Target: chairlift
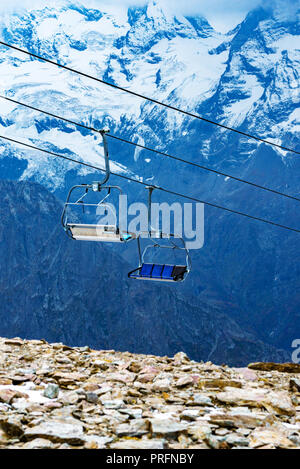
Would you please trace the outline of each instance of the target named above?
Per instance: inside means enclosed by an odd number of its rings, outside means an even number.
[[[139,266],[128,274],[129,279],[165,282],[183,282],[187,277],[191,269],[191,261],[188,249],[183,238],[177,235],[163,232],[158,230],[153,230],[151,223],[151,215],[152,193],[155,188],[154,185],[146,188],[149,190],[148,205],[148,231],[137,236],[137,241],[139,262]],[[185,254],[185,261],[182,265],[177,264],[156,263],[146,261],[147,254],[150,249],[162,250],[165,249],[178,250]],[[141,238],[145,237],[149,238],[151,243],[147,245],[143,251],[141,249]],[[164,245],[159,242],[158,239],[165,239],[169,241],[169,245]],[[175,241],[176,238],[181,241],[181,246],[178,246]]]
[[[105,162],[105,175],[102,181],[97,181],[90,184],[82,184],[73,186],[70,190],[62,214],[61,221],[64,229],[69,237],[76,240],[83,241],[112,242],[126,242],[136,238],[133,233],[124,232],[120,230],[117,221],[117,213],[114,214],[115,222],[113,225],[103,225],[96,223],[81,223],[75,220],[74,209],[78,206],[83,214],[87,211],[89,207],[93,207],[96,211],[100,207],[106,210],[110,209],[110,204],[107,203],[107,200],[113,191],[117,191],[122,195],[122,191],[119,186],[106,185],[110,176],[110,170],[108,148],[106,134],[110,130],[101,130],[100,133],[102,137],[104,150]],[[98,198],[100,198],[99,202],[95,203],[87,203],[87,195],[92,192]],[[77,199],[72,203],[72,194],[78,192]],[[103,191],[106,191],[106,195],[103,198]]]

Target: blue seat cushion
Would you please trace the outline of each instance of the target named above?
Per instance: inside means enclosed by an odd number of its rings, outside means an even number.
[[[146,264],[144,263],[141,268],[140,272],[140,276],[145,277],[151,277],[151,273],[153,268],[153,264]]]
[[[160,278],[162,277],[162,273],[164,266],[165,265],[155,264],[154,263],[151,275],[152,278]]]
[[[182,280],[184,277],[185,272],[187,272],[187,267],[185,266],[172,265],[156,264],[152,264],[144,263],[141,267],[139,273],[139,277],[158,279],[175,281]]]
[[[164,265],[163,267],[162,278],[165,279],[173,280],[173,275],[174,265]]]

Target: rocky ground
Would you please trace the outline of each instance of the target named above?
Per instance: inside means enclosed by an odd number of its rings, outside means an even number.
[[[104,449],[155,449],[172,448],[177,449],[300,448],[300,364],[281,365],[261,363],[251,365],[247,368],[236,368],[192,361],[181,351],[172,358],[147,355],[136,355],[126,352],[92,350],[87,347],[71,348],[62,344],[49,344],[44,340],[0,339],[0,448],[53,449],[71,448]]]

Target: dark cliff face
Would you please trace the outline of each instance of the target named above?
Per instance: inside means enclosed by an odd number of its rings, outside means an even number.
[[[193,272],[185,284],[177,288],[127,282],[127,271],[135,267],[135,248],[131,244],[125,249],[73,242],[67,239],[59,226],[59,203],[45,192],[48,203],[36,200],[44,189],[29,190],[34,186],[8,184],[10,197],[4,196],[2,209],[7,231],[0,225],[1,253],[0,287],[3,327],[13,335],[46,336],[76,344],[83,343],[161,354],[183,349],[197,359],[244,363],[252,359],[271,359],[273,348],[256,344],[254,337],[277,348],[286,348],[290,360],[291,343],[300,332],[299,299],[299,235],[209,207],[205,207],[205,243],[201,250],[192,252]],[[203,18],[169,19],[158,9],[129,9],[128,17],[130,28],[126,33],[115,24],[108,35],[97,21],[103,16],[99,11],[79,9],[88,26],[95,23],[94,31],[82,34],[81,41],[75,43],[72,35],[56,32],[47,39],[38,36],[38,25],[50,15],[53,20],[59,12],[45,10],[19,17],[15,14],[2,33],[5,40],[42,55],[72,64],[72,49],[79,51],[84,63],[96,49],[101,52],[97,65],[97,76],[119,84],[119,69],[130,89],[156,75],[156,84],[144,91],[178,107],[191,110],[207,118],[297,150],[297,123],[294,111],[298,105],[298,85],[296,37],[300,32],[297,17],[287,20],[263,9],[254,10],[233,32],[211,43],[215,33]],[[135,114],[130,111],[131,96],[118,120],[109,104],[119,97],[107,99],[106,90],[89,84],[94,101],[86,101],[85,84],[77,82],[78,98],[73,97],[72,83],[66,74],[64,86],[58,94],[55,81],[48,89],[35,75],[26,77],[20,91],[13,78],[10,85],[12,96],[33,105],[79,121],[99,128],[109,123],[112,133],[200,164],[298,197],[300,160],[297,155],[276,151],[268,146],[187,117],[176,121],[176,115],[149,103],[141,103]],[[297,228],[300,224],[298,203],[205,171],[144,151],[136,152],[135,148],[110,139],[110,158],[146,181],[226,207]],[[31,155],[1,141],[0,179],[32,179],[52,189],[58,198],[63,199],[72,184],[95,181],[99,174],[84,176],[76,167],[40,154]],[[82,160],[92,149],[89,132],[18,107],[14,111],[0,117],[0,123],[13,135],[22,128],[25,136],[38,134],[33,144]],[[192,77],[183,59],[187,55],[173,45],[160,54],[160,41],[188,45],[191,38],[201,45],[199,60],[206,59],[195,78],[201,90],[208,58],[220,58],[224,71],[210,70],[213,86],[208,94],[186,85]],[[130,202],[146,200],[145,190],[112,177],[113,184],[121,184]],[[22,74],[22,61],[3,50],[2,67],[13,65],[16,77]],[[156,191],[156,202],[183,202]],[[65,137],[69,135],[80,145],[74,150]],[[70,46],[69,56],[65,56],[59,45]],[[57,141],[46,133],[57,130]],[[105,110],[94,105],[105,100]],[[173,69],[181,79],[174,80]],[[108,51],[107,61],[100,59]]]
[[[125,350],[163,355],[171,355],[182,349],[192,358],[236,365],[244,365],[251,361],[264,360],[283,361],[289,359],[287,354],[261,342],[252,335],[244,333],[234,320],[205,304],[192,305],[180,298],[184,298],[182,291],[169,287],[128,281],[127,276],[130,266],[107,245],[73,241],[66,237],[59,223],[61,204],[43,186],[33,183],[1,181],[0,186],[1,202],[0,211],[0,336],[19,336],[29,338],[44,338],[49,341],[63,341],[71,345],[88,345],[92,347]]]

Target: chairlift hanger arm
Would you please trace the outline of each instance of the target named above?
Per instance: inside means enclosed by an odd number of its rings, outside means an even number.
[[[152,231],[154,231],[151,224],[151,218],[152,198],[152,194],[154,190],[156,187],[152,185],[153,186],[146,186],[146,190],[147,188],[149,192],[148,195],[148,234],[151,239],[152,233]]]
[[[102,181],[99,182],[100,187],[101,186],[106,183],[109,179],[110,175],[110,167],[109,158],[108,145],[106,135],[109,131],[108,129],[104,129],[99,132],[101,134],[103,142],[104,153],[105,163],[105,175]]]

